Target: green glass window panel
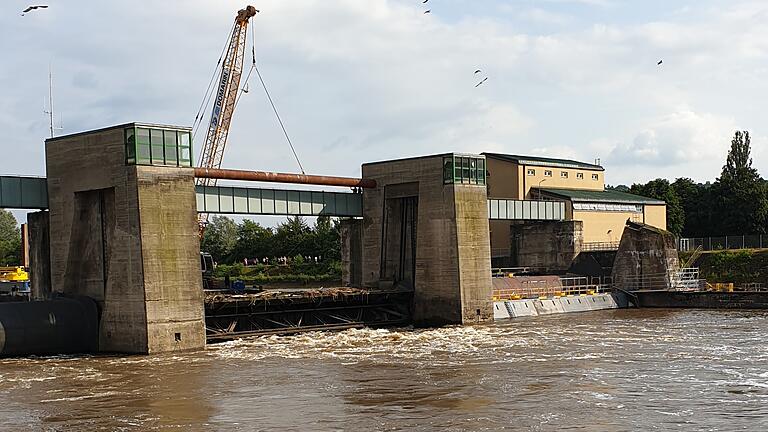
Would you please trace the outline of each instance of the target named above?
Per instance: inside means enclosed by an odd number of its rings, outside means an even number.
[[[455,157],[454,158],[454,180],[457,182],[461,182],[461,159],[463,158]]]
[[[165,158],[166,164],[173,165],[177,165],[178,156],[177,155],[177,133],[174,131],[167,131],[167,130],[163,132],[164,136]]]
[[[137,128],[136,130],[136,134],[137,144],[142,144],[149,145],[150,143],[150,133],[149,129],[141,128]]]
[[[449,157],[443,157],[443,167],[444,183],[453,183],[453,156]]]
[[[136,164],[136,145],[135,128],[129,128],[125,130],[125,140],[126,162],[128,164]]]
[[[179,151],[180,165],[187,166],[192,166],[192,153],[191,136],[189,132],[179,132],[178,135]]]
[[[486,175],[485,160],[483,159],[478,159],[477,162],[478,175],[477,180],[479,185],[485,185],[486,183]]]
[[[187,166],[191,166],[191,151],[189,147],[180,147],[179,150],[179,157],[180,165]]]
[[[136,131],[137,155],[137,164],[146,164],[151,163],[150,144],[150,133],[149,129],[141,128],[137,128]]]
[[[471,160],[470,158],[470,183],[473,184],[477,184],[477,178],[478,174],[477,169],[477,159],[472,158]]]
[[[150,152],[150,145],[143,145],[139,144],[137,147],[137,155],[136,164],[147,164],[151,163]]]
[[[462,180],[461,178],[462,183],[466,183],[469,182],[470,176],[470,158],[462,158]]]
[[[150,129],[151,154],[152,156],[152,164],[157,164],[161,165],[165,163],[164,156],[164,152],[163,131],[155,129]]]

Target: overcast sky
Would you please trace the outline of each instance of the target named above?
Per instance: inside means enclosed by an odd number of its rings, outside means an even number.
[[[609,184],[644,182],[653,178],[686,176],[702,182],[718,176],[735,128],[752,132],[754,163],[764,176],[768,174],[768,1],[711,0],[668,1],[570,0],[430,0],[425,7],[419,0],[253,0],[261,13],[254,18],[257,60],[308,173],[357,176],[362,162],[450,151],[515,153],[603,161]],[[19,16],[27,1],[5,0],[0,4],[0,117],[2,174],[44,175],[43,141],[49,129],[43,112],[49,64],[53,67],[55,108],[65,134],[131,121],[191,125],[237,10],[246,4],[242,1],[49,1],[50,8]],[[236,112],[223,165],[229,168],[292,171],[298,170],[258,81],[252,81]],[[474,84],[487,75],[488,81],[476,89]]]

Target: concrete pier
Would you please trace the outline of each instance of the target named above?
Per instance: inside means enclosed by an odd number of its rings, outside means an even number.
[[[370,288],[395,286],[413,289],[413,320],[416,325],[434,325],[474,323],[493,319],[491,296],[490,253],[484,156],[445,154],[423,157],[366,164],[362,166],[363,178],[376,180],[377,188],[363,190],[362,262],[360,279],[364,287]]]
[[[198,348],[205,346],[205,337],[193,169],[176,165],[151,166],[155,159],[145,166],[131,148],[138,127],[146,127],[153,137],[174,137],[151,145],[153,150],[167,155],[177,151],[177,136],[188,132],[182,128],[128,124],[95,131],[46,140],[46,161],[49,192],[51,284],[54,291],[93,298],[98,302],[101,313],[99,325],[99,352],[151,353]]]

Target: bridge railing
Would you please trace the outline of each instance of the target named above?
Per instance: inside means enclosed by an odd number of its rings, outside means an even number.
[[[556,282],[544,279],[540,280],[526,280],[520,281],[520,286],[515,288],[494,289],[492,295],[494,300],[505,300],[528,299],[583,295],[588,295],[610,291],[610,286],[605,284],[595,283],[596,281],[586,277],[570,277],[566,278],[561,278]]]

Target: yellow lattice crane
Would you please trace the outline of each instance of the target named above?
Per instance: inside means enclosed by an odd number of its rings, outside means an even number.
[[[230,39],[222,59],[218,73],[219,78],[205,142],[201,152],[198,167],[218,169],[221,165],[229,131],[230,124],[236,105],[243,68],[243,64],[246,46],[247,29],[250,18],[256,15],[259,11],[252,6],[247,6],[246,8],[238,11]],[[201,238],[208,220],[208,214],[200,213],[198,217],[199,231]],[[199,178],[195,182],[200,186],[216,186],[217,179]]]

